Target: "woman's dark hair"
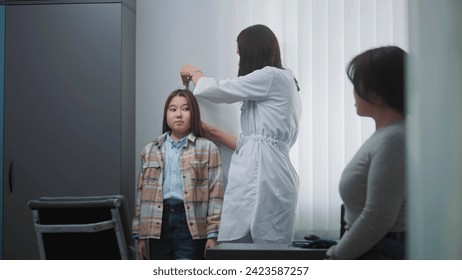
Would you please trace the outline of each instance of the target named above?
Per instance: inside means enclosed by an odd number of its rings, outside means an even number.
[[[356,94],[366,101],[370,102],[372,92],[382,97],[389,106],[401,113],[405,114],[405,66],[406,52],[400,48],[395,46],[387,46],[368,50],[355,57],[348,65],[346,70],[346,74],[353,84]]]
[[[274,33],[266,25],[253,25],[241,31],[237,38],[237,42],[240,58],[238,76],[243,76],[253,72],[253,71],[264,68],[266,66],[272,66],[278,68],[283,69],[281,61],[280,51],[278,41]]]
[[[186,98],[190,112],[190,127],[192,132],[198,137],[203,137],[203,133],[201,123],[200,111],[198,103],[195,97],[191,91],[186,89],[179,89],[172,92],[168,97],[165,103],[164,109],[163,124],[163,133],[167,132],[172,130],[168,125],[167,120],[167,111],[171,101],[174,97],[178,96]]]

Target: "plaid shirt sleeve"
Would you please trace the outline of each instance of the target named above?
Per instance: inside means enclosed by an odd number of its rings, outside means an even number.
[[[208,172],[209,194],[208,210],[207,219],[207,235],[218,233],[221,216],[222,204],[223,204],[224,188],[222,178],[222,173],[221,158],[218,149],[215,144],[211,143],[209,155],[209,168]]]
[[[143,168],[144,160],[144,151],[141,155],[141,165],[139,174],[138,179],[136,193],[136,200],[135,215],[132,222],[132,227],[133,237],[136,239],[140,238],[139,237],[140,231],[140,211],[141,197],[142,189],[144,178]]]

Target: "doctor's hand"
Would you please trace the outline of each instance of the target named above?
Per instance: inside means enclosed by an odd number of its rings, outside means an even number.
[[[202,71],[197,67],[189,64],[186,64],[182,66],[180,70],[180,74],[182,77],[185,76],[189,76],[192,81],[193,81],[194,85],[196,85],[198,81],[203,75]]]
[[[201,124],[204,135],[202,136],[205,138],[212,141],[215,141],[227,147],[233,151],[236,149],[237,138],[235,135],[225,132],[202,121]]]
[[[204,138],[211,140],[215,140],[213,134],[214,134],[213,131],[215,128],[212,126],[202,121],[201,122],[202,130],[204,134]]]

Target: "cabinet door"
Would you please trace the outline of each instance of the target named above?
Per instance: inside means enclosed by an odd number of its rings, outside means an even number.
[[[27,205],[28,200],[43,196],[72,196],[120,194],[121,143],[121,3],[99,4],[19,5],[6,6],[5,57],[4,198],[4,259],[38,259],[38,252],[31,212]]]

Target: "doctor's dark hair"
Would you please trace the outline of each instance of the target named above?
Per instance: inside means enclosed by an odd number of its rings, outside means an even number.
[[[264,68],[266,66],[272,66],[278,68],[283,69],[281,60],[279,44],[275,35],[266,25],[253,25],[241,31],[237,38],[237,44],[240,58],[238,76],[244,76],[256,70]]]
[[[387,46],[371,49],[366,51],[353,58],[346,68],[346,73],[348,77],[353,84],[356,94],[367,102],[371,101],[371,94],[375,93],[383,98],[388,106],[405,115],[405,60],[407,55],[405,51],[398,47],[394,46]]]
[[[179,89],[174,91],[168,96],[164,106],[163,125],[163,133],[170,131],[172,129],[168,126],[167,119],[167,112],[171,101],[174,97],[178,96],[186,98],[187,102],[190,112],[190,127],[195,136],[199,137],[203,137],[203,133],[201,123],[200,111],[199,106],[197,100],[191,91],[186,89]]]

